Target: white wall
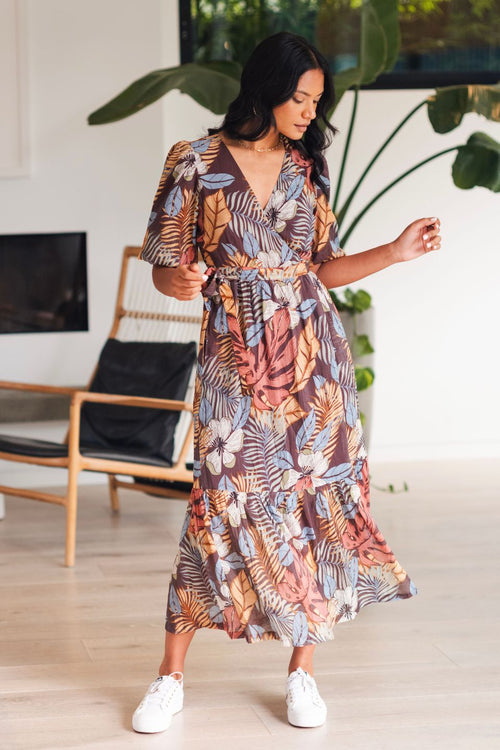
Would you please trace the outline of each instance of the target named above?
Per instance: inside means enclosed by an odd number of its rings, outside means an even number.
[[[88,229],[90,250],[91,332],[78,334],[0,337],[1,377],[68,383],[84,382],[110,321],[120,250],[125,243],[140,242],[166,149],[177,139],[198,137],[216,118],[176,91],[132,118],[106,127],[90,128],[84,123],[86,115],[139,75],[163,64],[175,64],[178,53],[177,4],[170,0],[104,1],[32,0],[29,7],[33,171],[29,178],[0,182],[1,232]],[[461,191],[454,187],[449,174],[453,157],[446,157],[420,170],[388,194],[373,208],[351,239],[347,252],[354,252],[394,238],[408,222],[423,215],[439,215],[445,240],[441,252],[389,269],[356,285],[371,292],[377,309],[375,410],[371,452],[373,460],[499,455],[500,402],[493,389],[500,362],[496,343],[498,255],[496,221],[500,198],[482,189]],[[481,129],[500,139],[500,126],[469,116],[459,129],[444,137],[434,134],[422,110],[397,138],[359,195],[358,206],[410,164],[451,144],[463,142],[473,129]],[[392,128],[427,92],[362,92],[345,187],[349,188],[370,156]],[[332,177],[336,172],[349,115],[350,93],[341,104],[334,120],[341,131],[329,153]]]
[[[393,239],[409,221],[424,216],[438,216],[442,221],[443,249],[413,262],[394,266],[357,284],[372,293],[377,314],[376,339],[376,383],[372,458],[499,456],[500,400],[494,387],[500,360],[497,344],[498,308],[497,280],[500,270],[497,221],[500,197],[480,187],[467,192],[456,188],[450,178],[454,152],[424,166],[386,194],[367,215],[350,239],[348,251],[353,252]],[[359,208],[393,178],[427,156],[457,144],[464,143],[470,133],[481,129],[500,140],[500,126],[474,115],[468,115],[459,128],[444,136],[433,133],[424,107],[401,131],[375,168],[357,202]],[[429,91],[369,92],[361,94],[346,187],[348,189],[390,131]],[[350,93],[340,105],[335,122],[344,135],[347,129],[352,97]],[[331,150],[331,171],[335,173],[341,150],[342,135]]]
[[[0,335],[0,378],[61,384],[80,384],[86,382],[111,322],[121,252],[124,244],[141,243],[160,169],[163,149],[162,107],[159,103],[132,117],[112,125],[88,127],[86,116],[128,85],[132,80],[161,65],[163,56],[162,33],[162,0],[143,0],[139,3],[120,0],[32,0],[27,3],[29,72],[29,111],[31,171],[28,177],[0,180],[0,233],[70,231],[87,231],[90,305],[90,331],[80,333]],[[172,50],[170,64],[176,64],[177,52]]]

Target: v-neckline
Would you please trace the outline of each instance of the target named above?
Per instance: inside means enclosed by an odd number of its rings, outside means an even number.
[[[278,187],[282,173],[283,173],[288,155],[288,151],[286,147],[282,162],[276,179],[265,205],[262,205],[249,181],[238,162],[220,135],[218,134],[219,141],[223,146],[236,167],[240,175],[247,186],[249,192],[256,205],[264,216],[265,215],[271,200]]]

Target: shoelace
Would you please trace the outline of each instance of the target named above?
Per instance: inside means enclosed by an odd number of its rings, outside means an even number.
[[[182,686],[182,676],[181,680],[177,680],[172,676],[175,674],[182,674],[180,673],[173,673],[165,678],[158,677],[151,685],[147,693],[142,702],[142,706],[149,704],[167,705],[171,701],[178,686]]]
[[[321,700],[314,679],[307,673],[302,670],[297,670],[297,674],[293,678],[288,685],[288,695],[289,703],[292,704],[303,697],[305,693],[312,701],[316,705],[321,705]]]

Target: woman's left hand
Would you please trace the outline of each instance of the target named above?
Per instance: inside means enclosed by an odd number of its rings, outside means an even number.
[[[434,250],[438,250],[441,246],[440,227],[440,222],[438,218],[434,217],[432,218],[422,218],[411,223],[392,244],[393,246],[394,258],[396,262],[401,262],[411,260]]]

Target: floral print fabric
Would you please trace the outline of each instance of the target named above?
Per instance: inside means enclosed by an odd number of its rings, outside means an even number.
[[[331,639],[336,622],[352,619],[360,608],[370,603],[410,597],[416,589],[393,554],[370,514],[368,466],[359,416],[354,371],[342,324],[326,288],[309,266],[340,258],[336,223],[328,202],[328,176],[324,173],[321,187],[310,182],[310,165],[293,149],[287,147],[280,174],[266,207],[260,205],[226,145],[217,135],[174,145],[168,156],[154,203],[141,257],[152,263],[167,266],[192,263],[200,256],[208,266],[194,402],[194,483],[169,589],[166,628],[176,634],[203,627],[224,629],[231,638],[279,639],[286,645],[301,646]]]

